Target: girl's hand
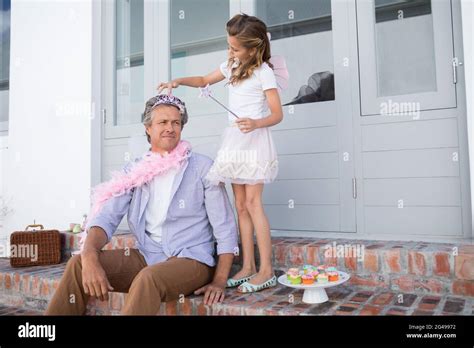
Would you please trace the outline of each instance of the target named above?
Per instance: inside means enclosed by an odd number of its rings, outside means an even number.
[[[160,94],[163,89],[168,89],[168,95],[171,95],[172,93],[172,88],[176,88],[179,87],[180,84],[175,80],[167,82],[165,82],[159,83],[161,84],[157,87],[158,91],[158,94]]]
[[[248,133],[258,128],[257,122],[255,119],[247,118],[240,118],[236,120],[236,125],[237,123],[238,127],[242,133]]]

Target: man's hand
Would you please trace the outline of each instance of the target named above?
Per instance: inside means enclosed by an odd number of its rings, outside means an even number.
[[[82,259],[82,276],[84,291],[87,295],[93,296],[101,300],[101,301],[108,300],[108,292],[114,290],[110,284],[108,280],[105,272],[98,259],[97,254],[89,253],[85,252],[81,257]]]
[[[209,305],[223,301],[225,297],[225,291],[227,280],[232,264],[234,258],[234,254],[230,253],[224,253],[219,255],[218,263],[214,275],[212,282],[200,288],[194,292],[195,296],[204,293],[204,304]]]
[[[195,296],[204,293],[204,304],[209,305],[223,301],[225,297],[225,292],[226,282],[214,281],[198,289],[194,292]]]

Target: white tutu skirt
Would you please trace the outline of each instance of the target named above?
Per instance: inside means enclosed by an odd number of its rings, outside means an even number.
[[[225,128],[222,138],[222,142],[216,158],[207,175],[206,179],[212,184],[217,186],[220,182],[251,185],[263,183],[269,183],[275,180],[278,172],[278,164],[277,155],[271,133],[268,127],[262,128],[258,128],[251,132],[247,133],[242,133],[236,125]]]

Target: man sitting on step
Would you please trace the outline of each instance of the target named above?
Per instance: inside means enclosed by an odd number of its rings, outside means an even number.
[[[129,293],[121,313],[127,315],[158,315],[161,302],[173,301],[190,294],[204,294],[204,304],[212,304],[223,300],[226,283],[234,256],[239,252],[237,231],[233,213],[224,185],[212,186],[204,179],[212,163],[211,158],[192,152],[189,143],[181,140],[181,132],[188,118],[184,103],[174,96],[158,95],[147,101],[143,121],[151,148],[140,158],[128,164],[121,173],[116,173],[110,181],[102,184],[94,189],[93,206],[86,225],[87,236],[81,252],[69,260],[59,285],[46,311],[46,315],[85,315],[89,297],[93,296],[103,301],[108,299],[109,291]],[[102,250],[112,237],[123,217],[128,212],[128,225],[136,240],[136,249]],[[215,257],[216,250],[218,255],[217,267]]]

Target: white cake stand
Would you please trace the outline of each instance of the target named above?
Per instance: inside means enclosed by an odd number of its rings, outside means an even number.
[[[288,281],[286,273],[282,275],[278,278],[278,282],[283,285],[293,288],[300,289],[304,290],[302,301],[306,303],[314,304],[321,303],[328,301],[328,297],[325,288],[327,288],[339,285],[345,282],[350,279],[350,275],[344,272],[338,271],[339,275],[339,280],[325,283],[315,283],[310,285],[296,284],[292,284]]]

